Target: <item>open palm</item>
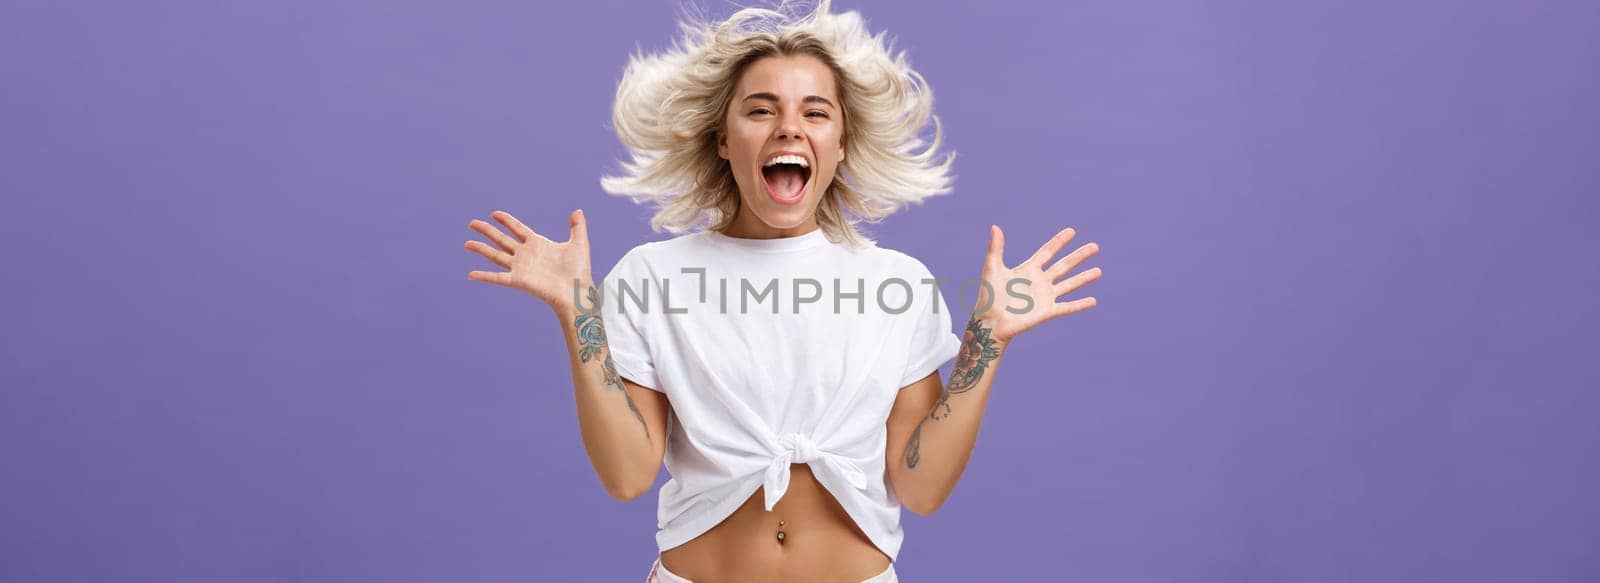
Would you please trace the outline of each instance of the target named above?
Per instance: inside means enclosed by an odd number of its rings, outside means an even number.
[[[465,242],[466,250],[474,251],[507,271],[501,272],[475,270],[469,273],[469,279],[501,285],[525,291],[555,307],[574,306],[574,281],[585,287],[592,284],[590,256],[586,220],[580,209],[569,215],[569,241],[555,242],[537,233],[513,216],[503,211],[495,211],[490,215],[510,231],[510,235],[487,222],[474,219],[468,227],[488,238],[494,246],[475,240]]]
[[[1065,244],[1075,236],[1075,230],[1069,227],[1059,232],[1022,263],[1014,267],[1007,267],[1003,262],[1004,232],[997,226],[992,226],[990,242],[982,276],[993,296],[988,308],[977,315],[991,330],[991,335],[996,341],[1006,342],[1025,331],[1047,320],[1085,310],[1096,305],[1097,301],[1093,296],[1071,301],[1058,302],[1059,297],[1100,278],[1102,271],[1098,266],[1062,280],[1065,275],[1099,250],[1098,244],[1092,242],[1081,246],[1052,264],[1047,264]],[[978,307],[983,309],[988,293],[980,294]]]

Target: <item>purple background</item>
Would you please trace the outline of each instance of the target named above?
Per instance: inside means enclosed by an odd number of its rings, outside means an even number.
[[[844,2],[896,37],[933,86],[959,170],[956,190],[879,226],[880,243],[921,257],[940,278],[976,275],[990,222],[1006,227],[1014,263],[1066,224],[1102,246],[1096,308],[1025,334],[1004,361],[972,463],[946,506],[930,518],[904,513],[907,540],[897,568],[905,580],[1260,581],[1593,581],[1600,577],[1600,430],[1595,299],[1600,89],[1596,2],[1270,2],[932,3]],[[584,454],[557,321],[536,299],[465,278],[487,263],[461,248],[469,220],[502,208],[563,239],[567,211],[587,210],[597,271],[646,239],[648,210],[602,193],[596,180],[622,152],[609,128],[610,97],[630,50],[663,48],[673,36],[673,2],[573,2],[555,9],[528,2],[8,2],[0,11],[0,170],[4,345],[0,368],[0,581],[641,581],[654,555],[655,493],[623,505],[605,495]]]

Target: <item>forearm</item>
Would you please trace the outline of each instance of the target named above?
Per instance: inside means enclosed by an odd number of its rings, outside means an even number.
[[[910,436],[901,459],[896,461],[905,467],[904,494],[924,514],[934,511],[944,503],[963,474],[974,448],[991,389],[1005,345],[991,338],[983,321],[969,320],[962,350],[962,355],[937,401]]]
[[[651,435],[642,415],[626,391],[622,379],[617,375],[604,334],[604,323],[592,302],[583,305],[555,307],[555,311],[566,341],[580,428],[585,449],[600,480],[610,494],[624,500],[635,497],[639,488],[649,488],[659,467],[654,459],[652,440],[665,437]]]

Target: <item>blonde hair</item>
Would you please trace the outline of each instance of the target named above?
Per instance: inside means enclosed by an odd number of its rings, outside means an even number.
[[[857,246],[873,243],[855,224],[862,221],[873,223],[927,197],[950,192],[953,152],[936,159],[943,129],[932,112],[932,94],[922,76],[908,65],[903,51],[895,55],[884,34],[871,35],[857,12],[829,13],[829,0],[820,0],[812,12],[802,16],[789,10],[787,1],[775,9],[743,8],[719,24],[686,18],[679,24],[684,36],[664,53],[631,55],[617,88],[612,120],[619,140],[628,150],[632,161],[621,161],[622,175],[601,177],[604,191],[660,207],[650,221],[651,230],[681,233],[697,228],[720,230],[733,222],[741,202],[729,162],[718,155],[716,133],[722,127],[738,78],[752,62],[768,56],[812,55],[835,72],[844,120],[844,158],[816,210],[818,225],[832,241]],[[930,144],[918,137],[931,118],[934,127]]]

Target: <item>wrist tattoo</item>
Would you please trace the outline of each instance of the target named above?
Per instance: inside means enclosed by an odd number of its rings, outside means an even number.
[[[952,371],[949,392],[960,393],[971,389],[983,375],[989,364],[999,355],[999,351],[991,334],[992,328],[983,325],[975,314],[969,320],[960,350],[957,356],[956,364]]]

